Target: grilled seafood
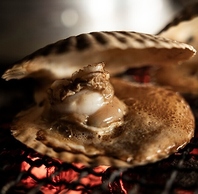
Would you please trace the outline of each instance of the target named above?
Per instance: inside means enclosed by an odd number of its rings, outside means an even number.
[[[172,66],[193,56],[196,51],[192,46],[156,36],[132,32],[95,32],[89,34],[85,34],[63,40],[39,50],[17,63],[3,75],[3,79],[20,79],[28,77],[32,77],[40,83],[35,93],[35,106],[19,113],[16,117],[11,129],[14,137],[23,143],[41,153],[68,162],[80,162],[86,165],[108,165],[122,167],[131,167],[157,161],[170,155],[187,144],[194,135],[194,117],[188,105],[180,95],[170,90],[148,84],[131,83],[113,76],[123,72],[129,68],[141,68],[145,66],[157,67],[164,66]],[[100,61],[105,61],[107,71],[103,69],[105,64]]]
[[[110,82],[108,73],[102,69],[104,65],[102,63],[86,67],[73,75],[71,79],[54,81],[48,92],[48,98],[42,106],[37,106],[20,113],[17,117],[12,127],[12,131],[15,138],[39,152],[62,160],[68,162],[80,162],[86,165],[97,165],[130,166],[141,165],[168,157],[172,153],[176,151],[190,141],[194,133],[194,118],[188,105],[177,93],[150,85],[142,85],[130,83],[114,77]]]

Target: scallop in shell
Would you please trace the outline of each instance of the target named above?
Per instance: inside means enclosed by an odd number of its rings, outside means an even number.
[[[194,57],[178,66],[165,67],[165,66],[159,68],[155,74],[154,78],[157,83],[161,85],[167,85],[172,86],[175,90],[180,92],[186,95],[193,95],[198,96],[198,55],[195,55]],[[191,44],[197,51],[198,47],[198,3],[196,3],[186,7],[178,13],[174,19],[166,26],[161,31],[158,35],[175,40]]]
[[[30,147],[43,154],[69,162],[79,162],[85,165],[108,165],[122,167],[130,167],[145,164],[149,162],[154,162],[167,157],[189,142],[194,133],[194,118],[188,105],[180,95],[170,90],[150,85],[144,85],[132,83],[116,78],[110,79],[109,73],[103,69],[105,63],[90,65],[77,72],[69,79],[63,79],[53,82],[48,91],[48,97],[42,106],[36,106],[29,109],[18,114],[12,128],[12,132],[15,138]]]
[[[15,138],[40,153],[69,162],[80,162],[86,165],[135,166],[157,161],[168,156],[182,147],[192,138],[194,131],[194,118],[188,105],[181,96],[174,92],[155,86],[130,83],[117,78],[110,78],[110,74],[114,76],[130,68],[137,68],[147,66],[160,66],[164,65],[171,66],[188,59],[195,54],[195,49],[189,45],[156,36],[133,32],[94,32],[69,38],[47,46],[24,58],[4,73],[3,78],[7,80],[12,79],[19,79],[27,77],[33,77],[43,86],[37,88],[36,97],[37,104],[33,107],[18,114],[12,126],[12,132]],[[101,61],[105,61],[108,72],[103,69],[104,65]],[[83,69],[76,71],[86,65],[95,63]]]

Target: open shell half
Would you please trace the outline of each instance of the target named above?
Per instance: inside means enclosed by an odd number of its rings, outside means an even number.
[[[14,79],[19,79],[30,76],[38,78],[39,77],[52,80],[70,77],[72,73],[85,66],[88,64],[92,64],[101,62],[105,62],[107,71],[112,75],[126,71],[129,67],[139,67],[151,65],[157,65],[155,66],[176,64],[180,61],[184,61],[190,58],[196,52],[193,47],[184,43],[180,43],[175,41],[152,35],[134,32],[118,31],[116,32],[95,32],[73,36],[42,48],[18,62],[10,69],[4,73],[3,78],[7,80]]]
[[[12,128],[12,132],[15,138],[30,147],[43,154],[69,162],[79,162],[87,166],[104,165],[108,165],[120,167],[130,167],[138,165],[142,165],[150,162],[154,162],[167,157],[188,143],[194,134],[194,118],[188,105],[179,94],[172,91],[150,85],[144,85],[131,83],[117,78],[110,79],[109,74],[103,68],[105,64],[101,63],[86,67],[76,73],[69,79],[58,80],[53,83],[48,91],[48,99],[46,99],[42,106],[36,106],[22,112],[17,116]]]

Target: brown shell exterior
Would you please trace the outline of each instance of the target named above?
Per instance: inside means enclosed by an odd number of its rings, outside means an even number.
[[[193,56],[195,52],[194,48],[189,45],[160,37],[142,33],[122,31],[111,31],[107,32],[95,32],[73,36],[42,48],[18,62],[14,64],[13,68],[6,71],[2,77],[7,80],[14,79],[19,79],[30,76],[35,78],[56,79],[70,77],[71,74],[86,65],[96,63],[103,62],[107,63],[106,68],[110,73],[112,75],[123,72],[131,67],[139,67],[151,65],[160,66],[158,65],[176,64],[180,61],[184,61]]]
[[[175,90],[183,94],[197,96],[198,94],[198,55],[195,55],[194,57],[178,66],[165,67],[165,66],[159,68],[153,75],[153,80],[160,85],[171,86]],[[198,36],[197,32],[198,26],[198,3],[196,3],[186,7],[181,11],[176,16],[171,23],[170,23],[164,28],[161,31],[158,35],[163,37],[172,39],[190,44],[196,49],[198,49]]]
[[[128,108],[128,112],[124,118],[124,123],[119,127],[115,128],[113,132],[98,136],[93,132],[75,124],[67,123],[58,120],[56,124],[52,123],[47,124],[41,118],[43,107],[35,107],[19,114],[12,128],[12,132],[15,138],[30,147],[34,149],[40,153],[45,154],[51,157],[60,159],[67,162],[80,162],[87,166],[102,165],[108,165],[120,167],[131,167],[157,161],[170,155],[188,143],[194,134],[194,118],[188,105],[180,95],[172,91],[153,86],[146,86],[127,82],[117,79],[112,79],[111,82],[114,87],[116,96],[126,104]],[[72,142],[75,146],[73,149],[69,146]],[[58,122],[58,127],[56,127]]]

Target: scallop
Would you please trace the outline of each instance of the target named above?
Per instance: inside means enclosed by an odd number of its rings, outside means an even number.
[[[165,66],[159,68],[155,73],[153,78],[158,84],[163,85],[170,86],[177,91],[185,95],[198,96],[198,55],[194,55],[196,56],[178,66],[165,67]],[[172,39],[190,44],[196,49],[198,49],[198,3],[196,3],[186,7],[177,14],[173,21],[169,23],[166,27],[164,27],[158,35],[167,38]]]
[[[171,90],[149,84],[140,84],[126,81],[115,76],[125,71],[129,68],[141,68],[145,66],[157,67],[166,66],[170,67],[188,59],[196,53],[195,49],[190,45],[152,35],[133,32],[120,32],[94,32],[68,38],[47,46],[26,57],[7,70],[2,77],[7,80],[32,77],[40,83],[35,92],[35,105],[19,113],[14,120],[11,129],[13,136],[18,140],[42,154],[68,162],[79,162],[87,166],[108,165],[119,167],[131,167],[157,161],[167,157],[186,145],[194,135],[195,122],[194,117],[189,106],[179,94]]]

